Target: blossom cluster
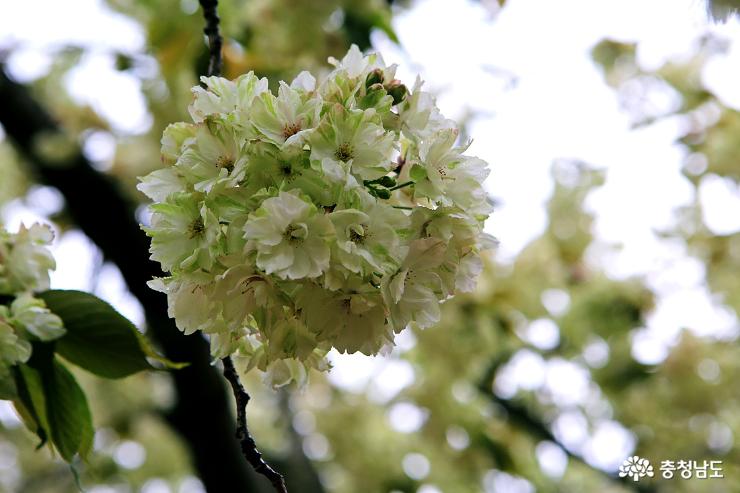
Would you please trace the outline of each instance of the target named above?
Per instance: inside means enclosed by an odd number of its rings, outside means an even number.
[[[304,378],[308,368],[327,369],[325,354],[331,349],[372,355],[393,345],[394,335],[412,323],[424,328],[440,319],[439,303],[460,290],[471,290],[481,268],[480,251],[492,244],[481,228],[491,209],[481,184],[488,174],[486,162],[464,154],[468,145],[458,145],[457,125],[440,114],[431,95],[421,90],[419,79],[411,91],[395,78],[396,65],[387,66],[378,54],[364,56],[355,45],[341,61],[330,59],[335,68],[320,81],[304,71],[289,84],[281,81],[275,95],[268,87],[268,81],[249,72],[233,81],[218,77],[203,77],[189,108],[193,123],[172,123],[161,138],[163,167],[143,178],[138,188],[152,200],[150,224],[142,227],[151,238],[151,255],[170,275],[151,281],[150,286],[167,294],[170,315],[187,335],[199,331],[209,335],[214,358],[234,354],[248,359],[248,366],[267,372],[273,386]]]
[[[61,319],[49,311],[42,299],[35,298],[33,293],[49,289],[49,271],[55,269],[55,261],[48,247],[53,237],[52,231],[45,225],[35,224],[29,228],[22,226],[15,235],[0,228],[0,382],[8,378],[10,366],[25,362],[30,358],[32,350],[31,342],[54,340],[65,333]]]

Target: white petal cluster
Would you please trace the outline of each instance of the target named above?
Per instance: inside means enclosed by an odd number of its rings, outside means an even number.
[[[167,294],[170,314],[184,333],[208,333],[215,358],[234,354],[248,359],[248,366],[266,372],[273,386],[304,379],[309,368],[328,369],[324,356],[331,349],[372,355],[393,344],[394,335],[411,323],[426,328],[439,320],[439,303],[459,291],[472,289],[481,266],[480,251],[492,244],[481,228],[491,209],[481,184],[489,172],[484,161],[465,155],[467,145],[459,145],[456,125],[440,115],[433,98],[417,82],[412,92],[394,78],[396,66],[386,66],[378,54],[364,56],[355,45],[341,61],[330,59],[335,68],[320,82],[304,71],[290,84],[280,82],[276,95],[268,89],[268,82],[250,72],[233,81],[215,77],[201,78],[204,88],[196,87],[190,113],[194,122],[169,125],[162,139],[162,159],[166,166],[141,179],[138,189],[154,201],[150,224],[143,228],[151,238],[151,255],[170,276],[150,282],[152,287]]]
[[[33,296],[33,292],[42,291],[49,288],[49,271],[55,269],[55,261],[47,246],[53,238],[51,230],[46,226],[36,224],[27,229],[23,225],[15,235],[0,228],[0,381],[8,378],[10,366],[25,362],[30,358],[32,350],[31,341],[49,341],[62,336],[65,332],[60,318],[49,311],[43,301]]]

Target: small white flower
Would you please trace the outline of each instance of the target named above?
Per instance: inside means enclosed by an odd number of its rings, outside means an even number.
[[[201,77],[201,81],[206,85],[207,90],[197,86],[193,88],[194,100],[190,106],[189,111],[193,119],[197,123],[204,121],[208,115],[229,115],[234,114],[237,121],[243,119],[251,107],[253,99],[260,94],[268,90],[268,82],[266,78],[258,79],[252,71],[232,81],[221,77]]]
[[[414,87],[409,96],[400,109],[400,122],[403,130],[413,141],[418,142],[425,137],[441,130],[457,128],[454,121],[444,118],[438,110],[434,97],[430,94],[421,90],[422,84],[421,79],[417,77]]]
[[[331,56],[328,61],[338,69],[336,70],[345,70],[350,78],[357,78],[367,70],[370,63],[369,57],[365,57],[356,45],[352,44],[348,52],[340,62]]]
[[[221,313],[225,321],[225,326],[231,330],[237,330],[249,324],[249,316],[265,320],[272,318],[269,311],[279,309],[279,304],[275,298],[274,287],[268,279],[248,265],[241,264],[231,268],[216,278],[214,297],[221,308]]]
[[[392,167],[391,156],[394,146],[394,134],[386,132],[376,119],[376,114],[374,110],[348,110],[341,105],[335,104],[329,110],[322,122],[309,139],[311,150],[311,159],[319,161],[326,159],[348,164],[352,173],[362,180],[369,180],[376,179],[388,173]]]
[[[193,124],[182,122],[171,124],[164,130],[161,142],[162,161],[166,164],[174,164],[179,158],[184,149],[186,144],[196,137],[196,130],[198,126]]]
[[[481,212],[486,208],[485,195],[481,185],[489,173],[485,162],[479,159],[462,155],[465,149],[454,147],[458,134],[457,129],[446,129],[436,132],[423,140],[419,149],[419,163],[414,163],[411,172],[411,177],[417,181],[416,191],[422,195],[445,205],[456,205],[470,213]]]
[[[22,224],[17,234],[12,235],[4,231],[0,231],[0,293],[9,294],[24,291],[41,291],[49,288],[49,271],[54,270],[56,266],[55,261],[48,247],[54,237],[50,227],[39,224],[34,224],[28,229]]]
[[[268,92],[262,94],[255,101],[252,119],[254,125],[267,140],[280,146],[301,145],[306,135],[318,123],[321,106],[321,100],[304,91],[297,90],[281,81],[277,98]]]
[[[296,300],[307,325],[315,331],[319,340],[328,340],[339,352],[361,352],[368,355],[377,354],[380,349],[393,343],[392,330],[386,322],[386,315],[382,296],[370,285],[355,282],[353,286],[349,286],[343,291],[328,291],[316,286],[306,285],[298,294]]]
[[[177,327],[186,334],[191,334],[199,330],[207,330],[212,322],[215,310],[215,306],[212,298],[213,286],[208,284],[180,278],[157,278],[149,282],[148,286],[155,290],[166,294],[168,299],[168,315],[175,319]]]
[[[19,330],[27,331],[28,333],[42,341],[48,341],[56,339],[64,335],[66,331],[60,318],[49,310],[43,300],[38,299],[27,293],[23,293],[16,297],[10,307],[11,320],[14,326]]]
[[[220,124],[217,118],[210,118],[197,127],[194,138],[185,145],[182,153],[176,163],[177,172],[198,191],[208,192],[217,184],[221,182],[228,186],[236,186],[244,176],[248,156],[241,150],[247,137],[234,126]]]
[[[256,250],[256,266],[269,274],[274,274],[283,279],[318,278],[329,266],[329,239],[333,232],[332,224],[323,214],[319,213],[313,204],[290,192],[281,192],[278,196],[266,199],[259,208],[251,214],[244,228],[245,237],[248,241],[248,248]]]
[[[298,90],[302,90],[308,92],[313,92],[316,88],[316,78],[307,71],[301,71],[291,83],[291,88]]]
[[[444,244],[441,240],[433,238],[426,238],[412,241],[409,251],[400,269],[392,275],[384,278],[382,287],[385,300],[390,309],[390,321],[395,332],[401,332],[409,323],[414,322],[421,328],[426,328],[439,321],[440,314],[439,301],[442,291],[442,281],[436,270],[443,262],[446,249]]]
[[[137,189],[143,193],[152,200],[159,202],[165,201],[169,196],[182,191],[187,186],[185,181],[176,168],[172,167],[168,167],[153,171],[145,177],[141,179],[141,183],[137,184]]]
[[[6,305],[0,303],[0,393],[11,396],[14,389],[10,367],[28,361],[32,352],[31,341],[51,341],[60,337],[66,333],[61,319],[50,311],[43,300],[34,297],[33,292],[46,290],[49,286],[49,271],[55,268],[55,262],[47,246],[52,242],[53,235],[49,227],[34,223],[29,229],[23,225],[15,235],[0,228],[0,294],[10,297]]]
[[[151,226],[142,228],[152,239],[150,250],[152,259],[161,263],[165,269],[172,272],[180,270],[191,271],[200,268],[208,270],[213,262],[212,251],[217,247],[216,243],[220,232],[218,220],[197,194],[179,193],[169,197],[168,201],[151,206],[152,213]]]
[[[336,244],[335,255],[343,267],[354,273],[367,276],[375,272],[387,272],[396,269],[405,252],[399,235],[405,230],[408,219],[401,211],[379,203],[375,204],[367,208],[367,212],[355,209],[348,209],[336,210],[329,215],[334,225],[336,233]]]
[[[2,368],[25,362],[30,358],[32,350],[30,342],[18,336],[17,332],[9,322],[9,320],[4,318],[3,309],[6,307],[0,307],[0,373],[3,373]],[[6,309],[5,316],[8,316]]]

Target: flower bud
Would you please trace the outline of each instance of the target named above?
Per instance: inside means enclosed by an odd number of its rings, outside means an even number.
[[[367,94],[361,98],[359,104],[361,108],[366,109],[376,107],[387,94],[381,84],[377,83],[367,88]]]
[[[389,199],[391,195],[390,191],[386,189],[375,189],[375,194],[378,198],[383,199]]]
[[[406,97],[408,93],[407,87],[398,80],[395,79],[385,86],[387,93],[393,97],[393,104],[396,105],[402,102]]]
[[[372,85],[378,84],[382,84],[384,80],[384,75],[382,69],[375,69],[369,73],[366,79],[365,86],[366,88],[370,89]]]
[[[389,176],[384,176],[376,181],[381,186],[389,188],[392,187],[396,185],[396,180],[393,178]]]

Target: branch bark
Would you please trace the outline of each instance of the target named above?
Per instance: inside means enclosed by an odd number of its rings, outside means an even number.
[[[204,28],[204,32],[208,38],[209,51],[210,55],[208,70],[208,76],[220,75],[222,70],[222,39],[219,27],[220,20],[217,12],[218,0],[200,0],[200,4],[202,8],[206,24]]]
[[[244,456],[257,473],[261,474],[267,478],[278,493],[288,493],[283,477],[266,463],[258,450],[255,442],[249,433],[247,423],[246,408],[250,398],[249,394],[245,390],[240,381],[239,376],[230,357],[222,359],[224,370],[224,376],[231,385],[236,402],[237,410],[237,426],[236,437],[240,444],[242,452]]]

